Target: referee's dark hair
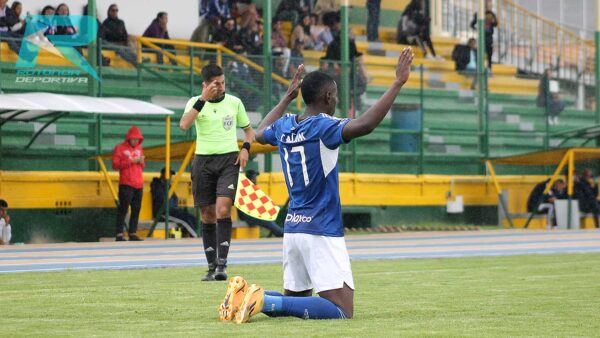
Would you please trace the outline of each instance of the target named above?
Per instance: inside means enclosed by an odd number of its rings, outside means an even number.
[[[301,91],[303,100],[307,104],[312,104],[316,102],[320,95],[324,94],[327,86],[335,85],[335,81],[332,77],[325,73],[320,71],[314,71],[306,75],[302,81],[301,86]]]
[[[204,66],[201,71],[201,74],[203,81],[207,83],[211,81],[211,79],[217,76],[220,76],[224,74],[222,68],[215,64],[211,64]]]
[[[5,200],[1,199],[0,200],[0,207],[7,208],[8,208],[8,204]]]

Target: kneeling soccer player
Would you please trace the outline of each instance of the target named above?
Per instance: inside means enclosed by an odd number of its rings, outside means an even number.
[[[412,50],[408,47],[400,54],[396,67],[396,78],[393,84],[372,107],[357,119],[341,119],[333,117],[337,103],[337,85],[331,77],[320,71],[311,72],[300,82],[303,65],[299,67],[285,96],[261,123],[256,134],[256,141],[278,146],[290,199],[289,209],[284,227],[283,250],[284,282],[285,296],[277,292],[267,291],[255,284],[249,285],[242,277],[236,276],[230,280],[227,291],[219,310],[221,320],[233,320],[237,323],[244,323],[257,313],[262,312],[270,316],[293,316],[306,319],[344,319],[353,317],[353,302],[354,286],[350,263],[344,239],[339,191],[337,160],[339,146],[353,139],[370,133],[385,117],[401,88],[408,79],[413,58]],[[287,114],[282,118],[283,113],[296,96],[299,86],[306,106],[305,112],[301,115]],[[313,288],[320,297],[312,297]]]

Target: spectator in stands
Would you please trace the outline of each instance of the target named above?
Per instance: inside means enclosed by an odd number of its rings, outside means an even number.
[[[285,54],[284,50],[287,49],[289,52],[288,44],[284,36],[281,26],[281,21],[275,17],[272,21],[272,26],[271,41],[272,47],[274,52],[279,51]]]
[[[367,8],[368,12],[367,25],[367,41],[378,41],[379,39],[378,32],[379,20],[381,4],[381,0],[367,0]]]
[[[18,35],[11,31],[12,27],[19,23],[19,20],[17,16],[11,8],[7,6],[7,0],[0,0],[0,38],[5,41],[9,44],[9,48],[15,52],[15,53],[19,53],[20,45],[17,41]]]
[[[298,40],[294,42],[294,47],[291,51],[291,55],[290,62],[288,69],[288,74],[289,76],[293,76],[295,72],[298,68],[300,64],[304,64],[304,56],[303,52],[304,48],[304,43],[302,40]]]
[[[304,49],[314,49],[315,43],[311,34],[311,19],[309,14],[302,15],[302,21],[293,29],[292,34],[290,40],[292,43],[291,48],[294,48],[294,42],[301,39],[304,43]]]
[[[222,26],[223,21],[231,17],[230,5],[228,0],[208,0],[207,19],[216,30],[221,24]]]
[[[198,25],[194,30],[190,38],[190,41],[195,42],[205,43],[210,41],[210,34],[215,32],[218,29],[212,29],[210,21],[208,19],[208,0],[200,0],[199,7],[199,21]],[[217,28],[221,26],[218,24]]]
[[[44,7],[40,13],[43,16],[50,18],[54,18],[53,17],[55,13],[55,8],[49,5]],[[44,31],[44,35],[53,35],[56,33],[56,29],[55,25],[52,21],[51,19],[49,21],[46,17],[48,26],[48,28]]]
[[[581,212],[593,214],[594,222],[596,228],[600,228],[598,220],[600,208],[597,198],[598,198],[598,180],[593,175],[591,169],[585,169],[582,173],[582,175],[576,178],[574,186],[574,194],[579,203],[579,208]]]
[[[9,245],[12,235],[12,228],[10,222],[10,217],[7,212],[8,208],[8,205],[6,201],[0,198],[0,245]]]
[[[152,200],[152,214],[155,219],[159,216],[164,216],[164,203],[166,192],[166,168],[161,168],[160,177],[154,177],[150,184]],[[169,200],[169,215],[179,219],[187,223],[190,227],[194,228],[197,223],[196,218],[183,208],[179,208],[179,200],[177,195],[174,191]],[[171,170],[171,176],[175,174],[175,172]]]
[[[56,11],[55,18],[55,22],[56,30],[55,35],[75,35],[77,32],[76,28],[73,25],[69,17],[70,13],[70,9],[65,3],[61,3],[61,4],[57,6]]]
[[[453,50],[452,54],[452,58],[455,62],[455,68],[459,73],[473,78],[471,86],[471,89],[475,89],[477,82],[477,43],[476,39],[472,38],[468,40],[467,45],[456,45]]]
[[[112,164],[113,169],[119,170],[119,199],[116,223],[116,241],[125,241],[123,230],[125,223],[125,218],[129,208],[131,205],[131,211],[129,224],[128,235],[130,241],[138,241],[142,240],[136,235],[141,206],[144,181],[143,174],[143,170],[145,166],[145,157],[141,145],[144,139],[140,129],[136,126],[132,126],[126,134],[125,141],[115,146],[113,151]]]
[[[11,6],[11,8],[15,15],[18,21],[18,22],[11,27],[10,30],[13,34],[15,34],[22,37],[25,31],[26,20],[25,19],[21,19],[22,9],[22,3],[18,1],[14,1]]]
[[[485,45],[485,51],[487,55],[488,63],[488,69],[492,69],[493,42],[494,29],[498,24],[497,19],[495,13],[491,9],[492,4],[490,0],[486,0],[486,8],[484,25]],[[477,13],[475,13],[471,22],[471,28],[475,30],[477,27]]]
[[[326,55],[322,59],[321,67],[324,72],[326,72],[335,79],[337,83],[341,83],[340,78],[342,69],[340,65],[341,55],[341,36],[340,32],[341,28],[340,21],[340,17],[337,15],[335,23],[332,27],[333,41],[327,46]],[[351,36],[349,39],[349,60],[353,63],[352,67],[357,71],[350,71],[351,89],[351,97],[362,95],[366,90],[366,88],[368,81],[368,77],[364,63],[362,53],[358,52],[355,41]],[[353,105],[354,100],[350,101]]]
[[[223,27],[216,32],[213,37],[213,42],[221,45],[236,52],[241,52],[243,48],[239,42],[237,38],[237,32],[235,20],[232,18],[228,18],[223,22]]]
[[[99,33],[104,43],[104,48],[115,50],[116,53],[129,63],[135,66],[137,63],[137,57],[136,53],[129,45],[129,36],[123,20],[119,19],[118,15],[119,9],[116,4],[111,4],[107,11],[107,17],[100,26]]]
[[[527,208],[528,212],[534,212],[538,214],[547,214],[547,228],[550,229],[556,224],[555,219],[554,204],[557,199],[567,199],[565,188],[566,186],[564,180],[560,179],[556,180],[547,194],[543,194],[550,180],[550,179],[548,179],[536,185],[530,194],[527,203]]]
[[[281,28],[281,21],[276,18],[272,19],[272,30],[271,37],[272,53],[275,57],[274,62],[279,73],[285,75],[289,64],[290,60],[291,51],[285,38]]]
[[[258,219],[246,214],[243,212],[238,210],[238,215],[239,219],[246,222],[250,226],[259,226],[264,228],[270,231],[273,236],[277,237],[283,237],[283,229],[273,221],[269,221]],[[246,171],[246,176],[252,183],[256,184],[256,179],[258,175],[261,175],[256,171],[251,169]]]
[[[282,21],[291,21],[293,26],[294,25],[298,24],[300,16],[309,13],[309,0],[282,0],[279,5],[276,11],[275,17]]]
[[[259,26],[260,22],[252,22],[248,27],[240,29],[237,34],[237,40],[242,47],[242,51],[247,54],[252,55],[258,55],[262,54],[262,39],[259,33]]]
[[[424,0],[412,0],[403,11],[398,27],[397,42],[401,44],[407,44],[418,45],[422,51],[424,56],[429,59],[444,59],[437,57],[430,36],[429,27],[430,19],[431,18],[425,15]],[[430,53],[429,55],[427,49],[429,49]]]
[[[339,1],[333,0],[317,0],[314,7],[313,13],[318,16],[317,24],[325,24],[324,20],[324,16],[328,13],[335,13],[340,11]]]
[[[167,27],[168,21],[168,14],[165,12],[159,12],[156,17],[145,31],[144,30],[143,36],[153,38],[163,39],[170,40]],[[175,50],[171,45],[162,43],[155,44],[162,49],[175,55]],[[163,64],[163,54],[158,51],[153,52],[157,55],[157,61],[159,64]],[[173,66],[177,64],[176,60],[171,59],[170,61]]]
[[[314,39],[315,43],[315,50],[321,50],[327,47],[333,40],[333,31],[335,26],[339,20],[340,12],[328,12],[323,15],[322,21],[324,25],[317,35],[313,34]],[[315,27],[314,25],[311,27]]]
[[[242,28],[246,28],[252,22],[259,21],[260,18],[255,4],[252,3],[252,0],[233,0],[232,6],[232,14],[235,18],[239,18],[239,26]]]
[[[97,46],[99,46],[97,49],[97,57],[98,63],[102,62],[102,66],[109,66],[111,60],[107,57],[102,54],[101,45],[102,34],[101,29],[101,24],[98,18],[97,9],[95,15],[95,16],[98,29],[98,33],[96,34]],[[80,23],[81,34],[87,34],[88,26]],[[86,4],[83,8],[83,15],[86,16],[88,15],[88,5]],[[105,47],[102,45],[103,49]]]
[[[565,107],[565,103],[560,99],[559,90],[559,85],[558,81],[552,79],[553,74],[551,68],[545,70],[538,87],[538,94],[536,102],[538,107],[545,108],[549,125],[554,125],[559,123],[559,116]]]

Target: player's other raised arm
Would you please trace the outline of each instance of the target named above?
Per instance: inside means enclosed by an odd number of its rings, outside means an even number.
[[[259,143],[264,144],[267,142],[264,139],[264,130],[280,118],[286,110],[290,103],[297,97],[301,82],[301,77],[303,73],[304,69],[304,65],[300,64],[292,80],[286,93],[282,98],[278,104],[269,112],[261,122],[256,132],[256,139]]]
[[[358,118],[351,121],[344,126],[343,133],[343,138],[347,141],[370,133],[376,128],[386,115],[390,109],[399,91],[409,78],[411,67],[414,55],[411,48],[405,48],[400,55],[396,67],[396,78],[391,86],[379,99],[373,106]]]

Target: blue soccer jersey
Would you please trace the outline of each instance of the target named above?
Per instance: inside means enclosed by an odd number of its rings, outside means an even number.
[[[264,130],[264,139],[270,144],[278,146],[290,199],[289,208],[286,218],[284,231],[288,233],[302,233],[318,235],[339,237],[343,236],[343,228],[339,192],[338,169],[337,164],[339,147],[344,141],[342,135],[343,127],[351,120],[332,117],[326,114],[315,115],[298,123],[294,114],[287,114]]]

